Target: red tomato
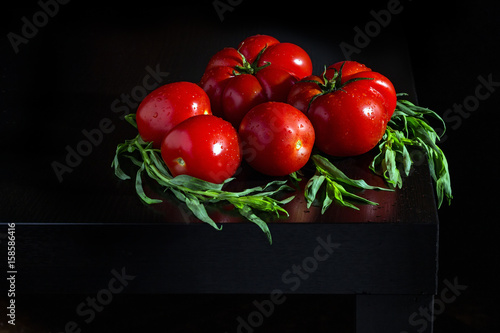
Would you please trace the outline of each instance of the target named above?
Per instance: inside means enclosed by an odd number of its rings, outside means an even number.
[[[335,72],[333,69],[339,71],[342,66],[342,73],[341,84],[353,79],[362,78],[371,78],[374,80],[363,80],[359,81],[366,89],[370,89],[375,86],[375,90],[380,93],[387,111],[388,121],[389,121],[396,108],[397,98],[395,89],[391,81],[380,73],[371,71],[371,69],[362,64],[352,61],[345,61],[343,62],[339,62],[333,65],[329,66],[326,75],[327,79],[332,79]]]
[[[213,114],[220,116],[229,121],[237,128],[245,114],[253,107],[265,101],[274,101],[285,102],[289,91],[295,82],[312,73],[312,65],[310,57],[303,49],[296,45],[288,43],[281,43],[273,37],[264,35],[255,35],[247,38],[239,44],[239,49],[225,48],[215,54],[210,60],[201,79],[199,84],[207,93],[210,98]]]
[[[244,56],[249,63],[253,63],[256,59],[258,55],[264,48],[272,46],[272,45],[280,43],[277,39],[271,36],[263,35],[256,35],[248,37],[243,41],[239,44],[238,49],[240,53]]]
[[[211,115],[200,115],[191,117],[177,125],[167,134],[162,143],[161,148],[161,154],[163,159],[173,176],[186,174],[213,183],[221,183],[235,174],[241,162],[241,158],[239,140],[237,132],[230,123],[218,117]]]
[[[362,154],[372,149],[379,142],[383,135],[387,125],[385,108],[377,95],[369,90],[359,89],[355,82],[339,90],[319,97],[312,102],[308,114],[317,134],[317,147],[326,154],[337,156],[353,156]]]
[[[241,74],[233,78],[227,83],[222,96],[224,103],[224,110],[231,110],[231,112],[225,112],[223,118],[232,123],[237,129],[237,127],[248,110],[255,106],[264,102],[267,100],[262,86],[256,76],[248,74]]]
[[[293,88],[290,91],[287,98],[287,103],[293,106],[301,111],[306,114],[308,110],[310,102],[314,96],[321,94],[323,92],[320,85],[324,83],[323,79],[317,76],[312,75],[306,77],[302,80],[295,84]]]
[[[316,135],[316,146],[324,153],[335,156],[353,156],[362,154],[374,148],[383,136],[388,122],[393,113],[396,106],[396,94],[392,83],[382,75],[357,62],[348,61],[335,64],[329,67],[324,75],[326,79],[317,77],[310,77],[295,84],[288,95],[288,103],[306,112],[314,127]],[[337,74],[342,67],[341,76]]]
[[[341,61],[343,62],[338,62],[328,67],[326,75],[329,80],[334,76],[335,70],[339,72],[342,66],[342,83],[344,83],[350,75],[352,75],[361,72],[371,71],[372,70],[365,65],[354,61]]]
[[[251,109],[242,120],[239,130],[244,158],[253,168],[262,173],[272,176],[284,176],[299,170],[307,163],[313,147],[315,138],[315,132],[311,123],[305,114],[288,104],[279,102],[266,102]]]
[[[312,63],[307,53],[297,45],[289,43],[280,43],[268,47],[262,55],[257,63],[258,67],[263,66],[267,63],[271,63],[275,67],[279,67],[300,79],[312,74]]]
[[[144,141],[149,142],[153,142],[153,147],[160,148],[163,139],[170,130],[176,125],[188,118],[197,115],[203,115],[212,114],[208,95],[196,84],[189,82],[176,82],[164,85],[156,89],[146,96],[137,109],[136,120],[139,133]]]

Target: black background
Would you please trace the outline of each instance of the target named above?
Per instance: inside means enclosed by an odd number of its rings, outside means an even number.
[[[16,55],[6,36],[8,32],[20,33],[23,15],[29,18],[41,7],[34,1],[16,2],[2,9],[0,104],[1,177],[0,222],[48,218],[43,216],[29,217],[30,207],[45,204],[57,206],[66,200],[56,194],[85,179],[93,179],[92,184],[104,177],[99,169],[110,161],[94,161],[88,158],[59,184],[50,166],[52,161],[64,159],[66,145],[74,145],[82,139],[81,130],[95,128],[104,116],[111,118],[117,129],[92,153],[111,156],[115,145],[133,132],[110,109],[111,102],[142,82],[146,66],[160,65],[161,70],[170,72],[164,83],[182,80],[197,82],[209,56],[224,46],[234,46],[245,37],[257,33],[273,34],[281,40],[294,42],[307,49],[307,45],[324,41],[324,50],[313,56],[314,72],[319,73],[324,65],[342,60],[339,44],[343,41],[353,44],[355,26],[362,28],[373,19],[370,13],[387,7],[387,1],[341,3],[321,1],[308,3],[270,2],[244,0],[220,20],[211,2],[166,2],[161,5],[151,2],[105,4],[73,1],[59,7],[59,12],[25,45],[20,45]],[[494,271],[500,261],[499,230],[496,211],[499,181],[497,162],[498,127],[499,88],[454,128],[449,129],[447,140],[441,144],[450,164],[454,199],[450,208],[444,205],[440,210],[440,281],[457,278],[460,283],[468,286],[467,291],[438,318],[437,330],[452,327],[458,332],[490,332],[498,328],[498,279]],[[499,6],[492,1],[456,2],[452,5],[420,1],[400,1],[404,11],[393,16],[388,27],[384,28],[359,55],[352,58],[370,64],[366,56],[370,48],[391,46],[389,37],[401,36],[408,44],[419,105],[429,107],[442,115],[455,104],[462,104],[467,97],[475,94],[479,75],[500,83],[500,73],[498,45],[500,35]],[[59,203],[31,202],[29,193],[33,183],[60,199]],[[75,195],[103,195],[88,185]],[[389,77],[398,75],[388,67],[376,69]],[[216,43],[206,36],[220,35]],[[398,92],[406,90],[395,82]],[[128,71],[135,74],[131,78],[123,74]],[[187,49],[193,57],[183,57]],[[129,58],[141,60],[132,64]]]

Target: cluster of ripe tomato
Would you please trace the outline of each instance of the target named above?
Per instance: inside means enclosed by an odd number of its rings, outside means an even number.
[[[386,127],[396,107],[396,92],[391,82],[385,77],[362,64],[351,61],[338,62],[326,68],[322,76],[313,76],[310,56],[299,46],[289,43],[281,43],[271,36],[257,35],[246,38],[237,48],[223,48],[211,58],[199,83],[183,82],[169,83],[151,92],[138,107],[136,118],[139,133],[144,141],[153,143],[153,147],[160,148],[162,157],[173,176],[185,174],[215,183],[220,183],[234,175],[243,159],[261,173],[272,176],[284,176],[299,170],[307,163],[314,146],[327,155],[338,156],[353,156],[365,153],[375,147],[385,133]]]

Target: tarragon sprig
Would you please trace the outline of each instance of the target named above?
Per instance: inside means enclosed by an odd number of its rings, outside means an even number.
[[[433,118],[441,122],[444,129],[446,129],[446,125],[442,118],[435,112],[429,109],[418,106],[406,100],[398,100],[396,109],[389,123],[385,134],[379,145],[379,153],[375,157],[370,165],[370,169],[383,177],[388,184],[392,187],[402,187],[403,179],[402,173],[407,176],[410,172],[414,162],[407,148],[408,147],[422,147],[426,153],[431,175],[436,185],[436,190],[438,205],[440,208],[445,198],[450,205],[452,197],[452,193],[449,169],[446,157],[442,150],[437,146],[440,136],[429,123],[429,118]],[[398,94],[398,97],[406,96],[406,94]]]
[[[355,180],[348,177],[336,167],[326,158],[318,154],[314,154],[311,158],[316,168],[316,173],[310,179],[306,185],[305,190],[305,196],[308,208],[314,204],[322,207],[322,215],[327,209],[333,203],[359,210],[360,209],[353,204],[356,203],[374,205],[379,205],[377,203],[366,199],[353,193],[353,189],[364,190],[387,190],[391,191],[391,189],[368,185],[363,179],[359,179]]]
[[[172,192],[176,198],[185,203],[192,213],[200,220],[207,223],[218,230],[222,228],[216,224],[208,214],[205,205],[226,201],[233,205],[243,217],[258,225],[267,236],[270,243],[272,243],[272,238],[267,223],[254,212],[274,212],[278,217],[282,215],[288,216],[288,212],[281,206],[293,200],[294,195],[282,200],[277,200],[272,196],[284,191],[295,190],[287,185],[287,180],[278,180],[272,181],[265,185],[251,188],[238,192],[224,191],[223,186],[235,178],[231,178],[219,185],[186,175],[172,176],[161,157],[159,149],[152,148],[152,143],[143,141],[138,134],[134,139],[127,140],[117,146],[116,153],[111,166],[114,168],[115,175],[120,179],[125,180],[132,178],[122,170],[120,163],[123,158],[129,159],[138,169],[135,176],[135,188],[138,195],[145,204],[153,204],[162,202],[162,200],[148,197],[143,189],[143,177],[147,176],[155,181],[167,191]],[[131,118],[126,119],[131,122]]]

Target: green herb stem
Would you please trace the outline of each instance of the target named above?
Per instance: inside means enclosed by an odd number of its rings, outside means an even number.
[[[314,204],[322,207],[322,215],[333,202],[353,209],[358,210],[360,209],[353,204],[358,203],[372,205],[378,205],[378,203],[370,201],[354,193],[353,190],[377,190],[392,191],[389,189],[368,185],[364,180],[360,179],[355,180],[348,177],[336,167],[326,158],[318,154],[314,154],[311,158],[316,168],[316,174],[307,182],[305,190],[305,196],[308,207]]]
[[[385,134],[379,145],[379,152],[372,161],[370,169],[377,174],[383,177],[387,184],[392,187],[402,187],[403,176],[408,176],[414,163],[407,147],[420,147],[425,151],[427,158],[431,175],[435,183],[438,204],[440,208],[445,199],[451,205],[452,194],[451,183],[448,163],[445,154],[437,145],[440,137],[430,124],[430,118],[439,121],[446,130],[446,125],[442,118],[435,112],[429,109],[418,106],[406,100],[399,99],[397,103],[396,109],[389,123]],[[407,94],[398,94],[399,98]]]
[[[124,181],[131,178],[121,169],[120,160],[125,157],[138,167],[135,180],[135,187],[138,195],[144,203],[149,204],[159,203],[163,200],[150,198],[145,194],[142,179],[144,173],[154,180],[166,190],[170,190],[178,199],[185,203],[192,213],[198,218],[219,230],[223,227],[217,225],[208,214],[205,206],[223,201],[228,202],[238,209],[241,215],[259,226],[267,236],[270,243],[272,243],[272,238],[266,222],[256,215],[254,211],[275,213],[279,217],[289,213],[281,206],[291,201],[294,197],[290,196],[283,200],[278,200],[271,197],[282,192],[293,190],[290,186],[286,185],[287,181],[278,180],[272,181],[264,186],[259,186],[238,192],[223,191],[223,186],[233,179],[229,179],[221,184],[215,184],[185,175],[174,177],[170,174],[160,155],[160,150],[152,148],[151,143],[145,143],[138,134],[134,139],[125,141],[117,146],[116,153],[112,163],[116,176]]]

